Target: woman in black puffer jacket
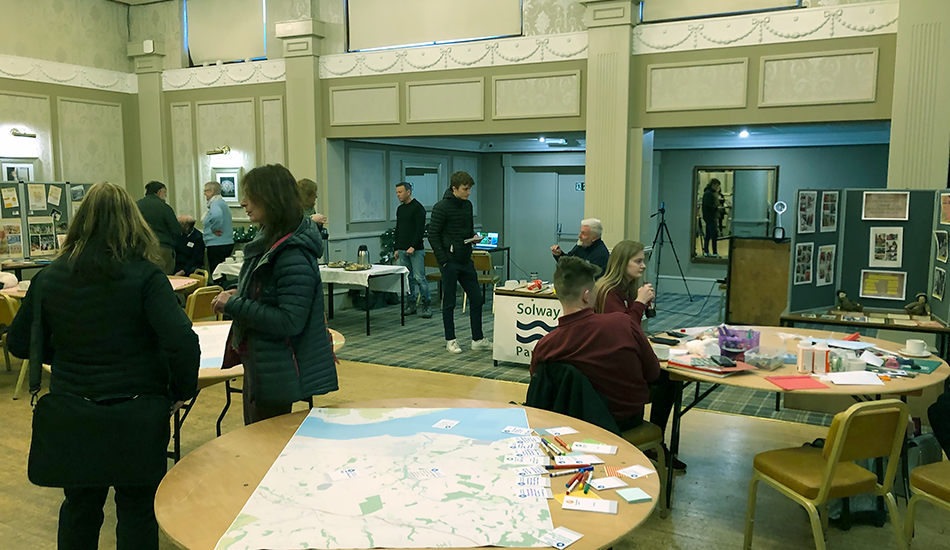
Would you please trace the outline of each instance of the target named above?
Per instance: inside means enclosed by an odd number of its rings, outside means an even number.
[[[331,340],[325,323],[323,295],[318,260],[323,251],[323,242],[316,223],[304,216],[295,180],[290,171],[280,165],[268,165],[253,169],[242,179],[242,204],[251,222],[261,224],[261,233],[244,248],[244,260],[237,289],[223,292],[214,301],[215,310],[229,315],[233,320],[226,365],[243,364],[245,372],[243,394],[245,424],[291,412],[293,402],[337,390],[338,382]]]

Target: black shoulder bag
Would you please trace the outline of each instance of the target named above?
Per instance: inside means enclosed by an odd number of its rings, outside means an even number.
[[[150,484],[157,484],[165,474],[167,467],[167,449],[170,433],[170,399],[164,396],[152,395],[121,395],[93,399],[66,393],[48,393],[37,399],[41,386],[43,360],[53,355],[45,347],[42,319],[42,286],[34,281],[33,311],[30,348],[30,389],[34,405],[28,471],[29,480],[36,485],[50,487],[93,487]]]

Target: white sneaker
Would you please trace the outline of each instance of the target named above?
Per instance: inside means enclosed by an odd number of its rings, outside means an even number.
[[[483,338],[483,339],[472,342],[471,348],[473,351],[477,351],[486,350],[491,351],[493,348],[492,342],[487,338]]]
[[[462,350],[456,339],[446,341],[446,349],[449,353],[458,354],[462,353]]]

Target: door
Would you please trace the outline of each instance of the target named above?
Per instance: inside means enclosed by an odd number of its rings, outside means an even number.
[[[736,170],[734,174],[733,213],[733,234],[738,237],[765,237],[769,235],[771,200],[770,194],[771,190],[770,171],[764,170]]]
[[[584,201],[585,179],[584,175],[558,174],[557,211],[558,236],[557,243],[566,254],[577,244],[577,237],[580,230],[580,223],[584,218]]]
[[[505,243],[511,245],[512,279],[527,279],[530,272],[536,271],[543,280],[551,281],[555,265],[549,248],[557,242],[556,228],[557,196],[558,178],[556,173],[550,172],[524,171],[514,170],[509,184],[510,194],[510,226],[506,228]]]

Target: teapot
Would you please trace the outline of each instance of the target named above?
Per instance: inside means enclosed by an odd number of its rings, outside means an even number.
[[[357,264],[362,265],[370,265],[370,260],[367,245],[360,245],[358,249],[357,260]]]

